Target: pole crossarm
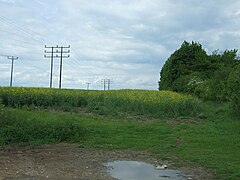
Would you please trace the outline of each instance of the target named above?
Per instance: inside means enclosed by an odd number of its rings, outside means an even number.
[[[51,48],[49,49],[54,48],[59,48],[59,46],[58,45],[54,46],[49,46],[45,45],[45,48]]]
[[[17,60],[19,58],[17,57],[11,56],[7,56],[7,58],[13,60]]]
[[[55,58],[59,58],[60,57],[56,55],[54,56],[48,55],[44,55],[45,58],[53,58],[51,57]]]
[[[49,51],[44,50],[46,51],[43,52],[48,53],[59,53],[60,55],[61,51],[56,50],[55,52]],[[70,50],[66,51],[61,52],[63,53],[70,53]]]

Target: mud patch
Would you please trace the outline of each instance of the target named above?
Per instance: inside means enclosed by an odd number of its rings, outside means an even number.
[[[104,163],[121,159],[122,160],[142,161],[156,165],[168,162],[162,162],[153,155],[147,152],[143,152],[127,150],[111,151],[80,147],[79,145],[73,144],[60,144],[56,145],[45,145],[37,147],[15,147],[15,146],[0,148],[0,179],[25,179],[23,180],[32,179],[36,180],[41,179],[75,179],[96,180],[94,179],[103,180],[112,180],[113,178],[108,174],[107,169],[104,165]],[[194,175],[192,179],[212,179],[212,176],[206,171],[200,168],[199,172],[197,168],[192,169],[190,168],[184,168]]]

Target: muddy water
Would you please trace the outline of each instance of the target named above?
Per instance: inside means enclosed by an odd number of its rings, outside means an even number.
[[[180,171],[168,169],[163,169],[159,170],[154,167],[153,165],[142,162],[134,161],[113,161],[115,162],[110,162],[106,164],[104,165],[106,165],[108,169],[108,173],[114,178],[120,180],[167,180],[165,179],[172,180],[184,180],[188,179],[186,175],[185,175]]]

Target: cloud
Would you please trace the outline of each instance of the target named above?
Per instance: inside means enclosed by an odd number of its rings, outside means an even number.
[[[6,3],[11,4],[15,3],[15,0],[0,0],[1,3]]]
[[[26,2],[25,0],[3,1],[0,0],[0,33],[1,37],[0,46],[1,48],[0,53],[8,54],[20,57],[18,63],[16,63],[16,80],[19,85],[48,86],[49,81],[50,59],[43,59],[44,45],[71,45],[71,58],[64,60],[63,79],[63,86],[69,88],[86,88],[86,82],[92,82],[91,87],[95,89],[102,89],[101,78],[109,78],[113,79],[113,88],[117,89],[124,88],[134,88],[157,89],[160,69],[169,56],[178,48],[184,40],[200,42],[209,53],[216,49],[224,50],[227,49],[239,48],[240,21],[240,2],[233,0],[206,1],[188,0],[179,1],[171,0],[94,0],[90,1],[80,0],[54,0],[50,1],[44,0],[35,0]],[[58,83],[59,59],[54,60],[55,67],[54,84],[57,88]],[[4,74],[9,72],[4,68]],[[8,77],[4,77],[1,82]],[[4,62],[0,61],[0,65]]]

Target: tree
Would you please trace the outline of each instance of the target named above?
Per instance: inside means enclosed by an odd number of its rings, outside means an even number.
[[[225,50],[224,52],[214,51],[211,55],[207,55],[207,54],[202,48],[201,44],[195,42],[189,43],[184,41],[180,48],[173,53],[168,59],[164,65],[160,73],[159,90],[171,90],[181,92],[189,93],[197,96],[204,99],[216,101],[226,101],[230,100],[234,104],[236,97],[236,90],[233,88],[238,85],[234,85],[234,81],[233,74],[231,74],[236,66],[239,64],[239,59],[237,56],[237,49],[229,50]],[[228,80],[230,84],[228,88]],[[232,78],[229,77],[230,73]],[[233,72],[237,73],[236,70]]]
[[[218,101],[226,101],[230,98],[228,98],[229,93],[228,92],[228,88],[227,83],[228,85],[228,79],[230,74],[234,69],[238,62],[237,54],[237,50],[235,49],[233,50],[226,50],[222,53],[220,53],[216,51],[211,55],[210,54],[209,59],[211,63],[212,70],[211,75],[209,78],[210,91],[212,91],[212,97],[207,99]]]
[[[164,65],[160,73],[159,89],[162,90],[169,89],[167,90],[182,91],[178,88],[182,85],[177,83],[177,79],[180,78],[179,82],[183,82],[184,80],[184,76],[188,78],[192,73],[199,72],[206,71],[206,69],[208,69],[207,59],[207,55],[205,51],[202,48],[201,44],[195,42],[189,43],[185,41],[184,41],[180,48],[173,53],[168,59]]]

